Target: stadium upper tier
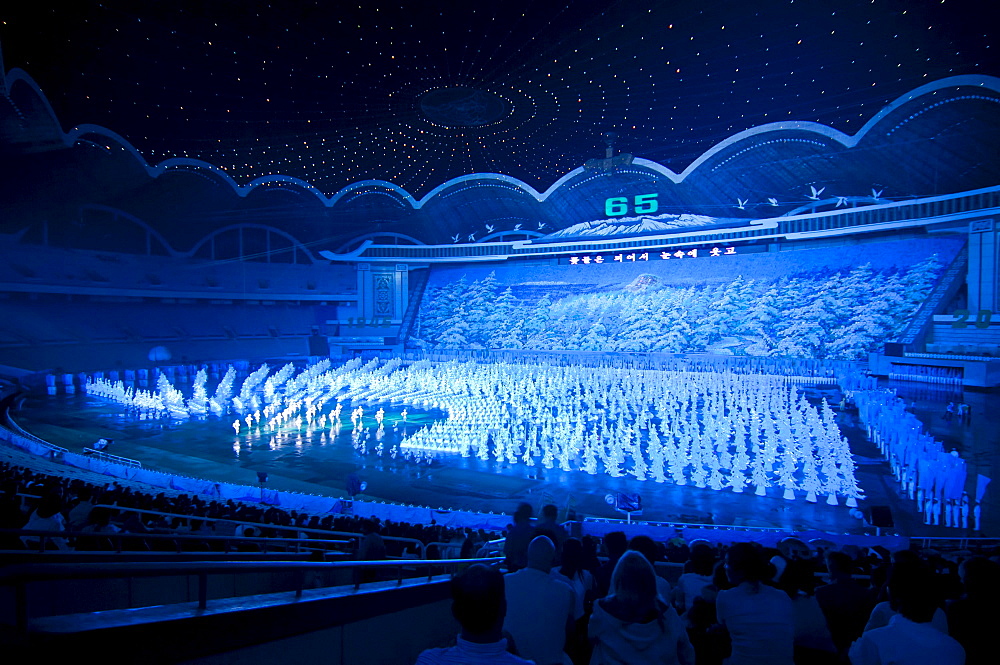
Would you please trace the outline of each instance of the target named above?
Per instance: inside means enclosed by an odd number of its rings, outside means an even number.
[[[612,235],[677,233],[689,229],[677,242],[718,241],[806,233],[949,214],[912,209],[919,200],[932,206],[939,196],[993,187],[1000,183],[1000,163],[994,158],[1000,143],[1000,78],[976,75],[956,76],[926,84],[888,104],[852,135],[815,122],[788,121],[752,127],[722,140],[677,172],[638,154],[588,160],[541,191],[507,174],[471,173],[441,183],[419,198],[390,181],[363,179],[330,194],[301,179],[272,174],[243,184],[215,165],[195,159],[175,158],[151,165],[127,139],[107,128],[87,124],[64,132],[41,91],[23,70],[6,73],[7,96],[0,104],[0,153],[16,156],[17,167],[0,172],[0,198],[5,206],[0,232],[22,234],[26,241],[90,247],[99,240],[106,251],[144,251],[151,243],[183,256],[206,250],[206,238],[233,228],[258,229],[240,250],[261,256],[310,254],[309,246],[330,251],[337,257],[391,260],[395,257],[434,260],[555,252],[537,245],[564,243],[569,235],[606,240]],[[955,199],[953,213],[996,207],[994,191],[992,204]],[[407,244],[454,245],[448,248],[411,247]],[[358,246],[367,240],[376,241],[359,253]],[[943,198],[939,206],[943,211],[953,199]]]
[[[83,296],[106,296],[140,298],[257,301],[347,302],[358,299],[354,271],[348,268],[314,264],[266,263],[253,256],[228,255],[224,258],[151,255],[137,255],[97,249],[79,250],[17,242],[17,237],[0,237],[0,291],[20,293],[54,293]]]
[[[713,226],[707,229],[687,228],[671,232],[649,231],[611,238],[578,236],[561,242],[542,239],[501,242],[461,243],[450,245],[421,245],[379,244],[368,238],[345,253],[319,252],[325,258],[338,261],[379,260],[418,261],[432,263],[472,261],[495,261],[513,258],[557,256],[591,253],[652,250],[658,251],[666,247],[703,247],[710,251],[715,246],[727,246],[736,243],[783,240],[792,241],[855,234],[892,231],[901,232],[919,227],[937,226],[941,229],[968,230],[966,220],[997,212],[1000,208],[1000,187],[990,187],[979,190],[893,203],[837,208],[831,210],[747,221],[736,226]]]

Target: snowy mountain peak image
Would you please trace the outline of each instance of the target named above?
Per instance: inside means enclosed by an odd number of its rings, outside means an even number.
[[[638,216],[595,220],[577,224],[547,235],[544,239],[560,239],[584,236],[595,236],[608,237],[638,234],[647,234],[684,228],[721,225],[726,223],[745,224],[747,220],[720,218],[686,213],[682,214],[665,214],[653,216]]]
[[[648,290],[657,288],[660,280],[657,276],[646,273],[637,277],[630,283],[624,287],[624,290],[633,293],[640,293]]]

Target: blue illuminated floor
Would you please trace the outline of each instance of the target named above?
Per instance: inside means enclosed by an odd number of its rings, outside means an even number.
[[[124,416],[117,406],[84,395],[34,396],[17,416],[24,428],[49,441],[77,451],[104,436],[116,439],[110,452],[142,461],[145,466],[184,475],[254,485],[257,471],[267,471],[271,488],[318,494],[343,495],[346,476],[355,471],[369,484],[364,497],[411,504],[495,512],[510,512],[520,501],[574,506],[579,513],[599,517],[620,517],[603,500],[608,491],[641,492],[645,511],[642,519],[774,527],[860,533],[863,525],[845,507],[784,500],[774,487],[766,497],[620,478],[494,462],[452,455],[418,463],[386,453],[402,436],[443,416],[438,412],[408,407],[408,422],[403,425],[399,414],[404,405],[385,405],[384,455],[362,454],[352,445],[349,419],[340,432],[287,427],[276,433],[242,429],[238,436],[232,428],[233,417],[183,421],[139,420]],[[924,528],[909,501],[899,496],[897,486],[874,446],[864,439],[852,413],[840,414],[842,432],[848,437],[858,463],[857,476],[870,505],[890,505],[900,533],[957,535],[956,530]],[[378,405],[368,405],[367,414],[373,414]],[[373,428],[369,448],[375,444]]]

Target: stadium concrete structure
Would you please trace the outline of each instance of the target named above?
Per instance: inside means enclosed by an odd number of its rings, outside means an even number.
[[[996,391],[1000,380],[1000,77],[961,62],[873,107],[869,96],[858,121],[770,120],[785,107],[706,132],[682,157],[665,156],[638,124],[598,121],[564,134],[567,102],[533,84],[483,82],[468,74],[445,80],[440,63],[403,85],[386,87],[406,107],[371,135],[398,146],[403,166],[374,163],[362,141],[330,138],[342,168],[357,148],[357,169],[312,178],[294,158],[238,165],[213,147],[176,151],[92,121],[67,128],[55,90],[37,84],[31,66],[6,68],[0,63],[0,376],[27,395],[3,436],[55,460],[114,434],[113,454],[91,450],[88,459],[127,478],[141,467],[173,474],[171,489],[253,485],[254,471],[268,470],[272,490],[342,498],[354,473],[368,481],[367,498],[388,501],[399,513],[372,504],[371,513],[412,518],[408,503],[440,508],[427,516],[495,513],[496,527],[519,501],[553,502],[593,519],[593,534],[621,526],[615,504],[639,493],[658,537],[683,524],[720,524],[775,533],[816,529],[830,536],[882,534],[873,509],[891,508],[902,537],[1000,534],[1000,498],[988,484],[1000,464]],[[442,151],[440,172],[406,154],[425,132],[452,139],[474,134],[484,154],[545,143],[547,127],[560,155],[549,164],[473,173]],[[241,382],[264,363],[302,381],[324,376],[338,389],[303,403],[274,401],[256,410],[231,389],[214,414],[190,384],[215,388],[234,364]],[[670,411],[661,397],[680,390],[684,371],[721,377],[768,374],[777,388],[744,381],[739,397],[773,405],[789,396],[790,423],[769,424],[748,406],[746,418],[718,423],[706,404],[729,416],[737,404],[707,388]],[[833,433],[810,470],[748,469],[740,439],[761,450],[805,424]],[[921,486],[896,448],[906,437],[891,415],[940,461],[963,460],[960,487]],[[691,434],[665,458],[659,441],[685,429],[722,432],[725,481]],[[543,67],[582,50],[605,56],[618,49],[567,37],[530,63]],[[561,75],[581,108],[592,80],[611,82],[574,61],[583,78]],[[530,408],[490,401],[526,375],[538,394],[517,393]],[[218,142],[244,146],[258,140],[220,122]],[[314,138],[298,123],[281,139],[291,153]],[[350,429],[340,418],[341,402],[364,409]],[[645,53],[639,49],[620,72],[635,80]],[[542,113],[552,114],[550,125],[514,136]],[[372,92],[351,113],[378,107]],[[578,381],[562,403],[559,380]],[[604,8],[634,30],[638,19]],[[604,398],[583,395],[597,384],[608,388]],[[838,439],[851,447],[832,463]],[[593,145],[565,149],[584,135]],[[443,390],[450,380],[469,392]]]
[[[5,73],[3,139],[7,157],[23,167],[5,177],[5,227],[3,365],[49,375],[49,382],[84,381],[74,373],[140,368],[157,359],[162,366],[243,359],[374,356],[462,357],[462,352],[564,355],[565,362],[599,362],[623,353],[632,358],[687,355],[847,358],[879,376],[987,389],[1000,383],[997,263],[1000,258],[994,216],[1000,202],[995,151],[1000,139],[1000,78],[958,75],[923,85],[878,111],[852,136],[813,122],[772,123],[735,134],[705,151],[679,174],[649,159],[616,153],[610,136],[605,153],[570,171],[542,192],[508,175],[471,173],[440,184],[418,199],[388,181],[355,182],[328,197],[296,177],[271,176],[240,185],[210,162],[174,158],[151,166],[128,141],[106,128],[84,125],[63,133],[44,96],[24,71]],[[630,268],[631,292],[692,284],[754,279],[787,291],[789,277],[811,271],[842,272],[873,261],[880,270],[904,271],[932,253],[939,272],[919,291],[923,299],[904,321],[871,334],[853,347],[781,345],[766,332],[754,335],[672,330],[670,319],[646,326],[641,337],[624,343],[621,331],[593,342],[539,341],[521,330],[519,339],[450,340],[432,322],[451,274],[476,283],[498,272],[523,300],[574,298],[623,288],[595,276]],[[371,230],[334,244],[287,224],[289,206],[299,215],[350,217]],[[210,208],[212,217],[238,221],[211,228],[149,222],[150,215],[165,218],[164,205],[182,211]],[[718,329],[752,303],[744,299],[709,320]],[[583,327],[605,329],[613,316],[606,313]],[[464,305],[441,317],[478,316]],[[833,317],[812,326],[852,325]],[[866,312],[878,306],[858,302],[845,305]],[[900,196],[905,191],[934,192],[929,196]],[[854,315],[854,332],[869,325]],[[739,269],[719,266],[738,257]],[[912,256],[891,256],[919,245]],[[662,517],[685,514],[676,507]]]

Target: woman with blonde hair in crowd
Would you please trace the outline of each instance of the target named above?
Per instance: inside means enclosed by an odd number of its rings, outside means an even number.
[[[593,646],[591,665],[671,665],[675,663],[682,665],[695,665],[695,653],[677,611],[657,598],[654,569],[642,554],[631,549],[620,558],[612,573],[610,594],[595,603],[589,626],[589,636]]]

